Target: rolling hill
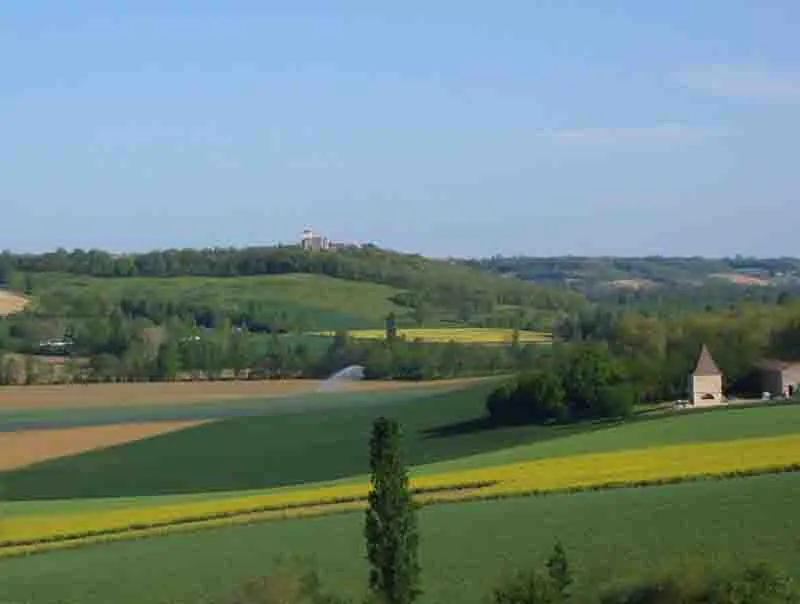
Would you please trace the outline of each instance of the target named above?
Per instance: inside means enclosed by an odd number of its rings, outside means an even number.
[[[399,325],[523,327],[547,332],[562,314],[582,307],[586,301],[579,294],[544,287],[453,262],[365,247],[312,253],[292,246],[264,248],[156,251],[144,254],[114,255],[103,252],[65,251],[36,255],[4,254],[3,261],[12,286],[31,293],[34,315],[51,323],[50,331],[59,332],[58,321],[107,317],[116,311],[129,318],[144,318],[161,325],[171,319],[208,326],[225,317],[235,324],[245,323],[253,330],[303,331],[381,328],[387,314],[394,311]]]
[[[235,277],[204,277],[194,276],[163,278],[151,277],[107,278],[55,273],[38,276],[36,289],[37,309],[45,315],[90,316],[99,311],[98,305],[122,304],[129,312],[157,319],[161,308],[171,305],[193,310],[200,315],[205,309],[210,313],[233,317],[255,306],[267,307],[275,315],[285,315],[288,320],[311,329],[345,329],[380,326],[389,312],[404,314],[407,310],[391,300],[402,291],[391,286],[367,282],[354,281],[314,274],[293,274]],[[170,314],[165,307],[164,314]]]

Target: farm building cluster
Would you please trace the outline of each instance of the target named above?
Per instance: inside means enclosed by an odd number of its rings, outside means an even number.
[[[723,373],[714,360],[708,347],[703,345],[694,370],[690,377],[690,403],[698,407],[724,404],[727,400],[723,392]],[[791,398],[800,391],[800,362],[793,362],[777,360],[765,360],[757,365],[763,390],[762,399],[787,399]]]

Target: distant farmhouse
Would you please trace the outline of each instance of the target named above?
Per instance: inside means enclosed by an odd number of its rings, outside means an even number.
[[[723,393],[723,374],[713,358],[707,346],[703,345],[695,368],[690,377],[690,403],[695,406],[711,406],[725,403],[726,399]],[[756,369],[759,371],[764,399],[777,398],[791,398],[800,392],[800,361],[765,360],[757,364]]]
[[[303,250],[318,252],[321,251],[328,251],[346,248],[361,247],[358,244],[334,242],[323,236],[315,234],[309,227],[303,231],[300,245]]]
[[[772,396],[790,398],[800,391],[800,362],[792,362],[777,360],[765,360],[758,365],[762,376],[763,392]]]

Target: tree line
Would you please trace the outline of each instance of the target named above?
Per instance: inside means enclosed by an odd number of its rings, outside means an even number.
[[[412,342],[397,338],[372,341],[351,339],[346,331],[339,331],[332,339],[286,334],[280,329],[261,330],[237,324],[224,316],[206,324],[187,318],[166,316],[160,323],[114,306],[108,315],[74,318],[23,313],[0,320],[0,352],[30,354],[39,352],[39,342],[56,334],[68,338],[67,364],[75,374],[87,379],[108,381],[169,380],[185,375],[214,379],[238,377],[325,377],[348,365],[365,365],[368,377],[379,379],[429,379],[526,372],[526,388],[547,389],[567,406],[590,397],[571,392],[580,358],[604,356],[610,378],[591,393],[597,405],[630,398],[625,386],[631,387],[640,402],[671,400],[686,397],[688,377],[702,344],[706,343],[725,374],[725,391],[743,396],[761,394],[756,364],[764,358],[800,359],[800,305],[790,304],[783,306],[752,305],[731,310],[695,313],[677,317],[656,317],[637,312],[599,307],[566,316],[556,327],[556,345],[521,345],[517,342],[496,346]],[[24,361],[7,356],[5,364],[15,364],[20,375]],[[89,366],[80,366],[78,359],[89,359]],[[15,373],[6,368],[0,378]],[[554,419],[564,412],[554,410]]]
[[[82,381],[103,382],[246,379],[326,378],[344,367],[363,365],[367,379],[426,380],[513,373],[533,364],[546,346],[535,344],[486,346],[474,344],[416,342],[401,338],[370,340],[351,338],[347,331],[339,331],[331,338],[255,333],[224,320],[211,330],[173,320],[159,326],[141,318],[131,319],[119,313],[115,313],[106,319],[65,322],[59,325],[69,338],[59,381]],[[25,349],[24,342],[36,342],[37,332],[48,333],[56,326],[45,327],[40,322],[12,323],[0,320],[0,383],[33,383],[53,380],[49,368],[32,362],[33,356],[19,357],[2,351],[37,352],[36,346]]]
[[[725,391],[741,395],[761,394],[756,364],[768,357],[800,361],[800,304],[792,302],[781,305],[747,304],[718,310],[696,312],[664,317],[645,313],[597,306],[589,310],[568,316],[559,323],[555,333],[562,342],[604,344],[618,361],[628,380],[634,383],[642,401],[672,400],[686,396],[687,380],[703,344],[707,344],[724,374]]]

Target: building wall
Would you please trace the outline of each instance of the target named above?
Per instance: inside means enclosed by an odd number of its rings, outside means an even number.
[[[722,376],[692,376],[691,385],[692,383],[692,401],[695,406],[703,406],[714,405],[722,403]],[[704,397],[709,395],[712,397],[708,399]]]
[[[773,395],[778,395],[782,393],[784,387],[783,384],[783,376],[782,371],[775,369],[772,369],[763,371],[763,390]]]
[[[766,370],[763,374],[763,386],[765,391],[773,395],[780,395],[788,393],[788,388],[791,384],[796,389],[800,382],[800,363],[784,368],[783,370],[775,369]]]
[[[784,372],[784,389],[790,385],[797,387],[800,383],[800,362],[787,368]]]

